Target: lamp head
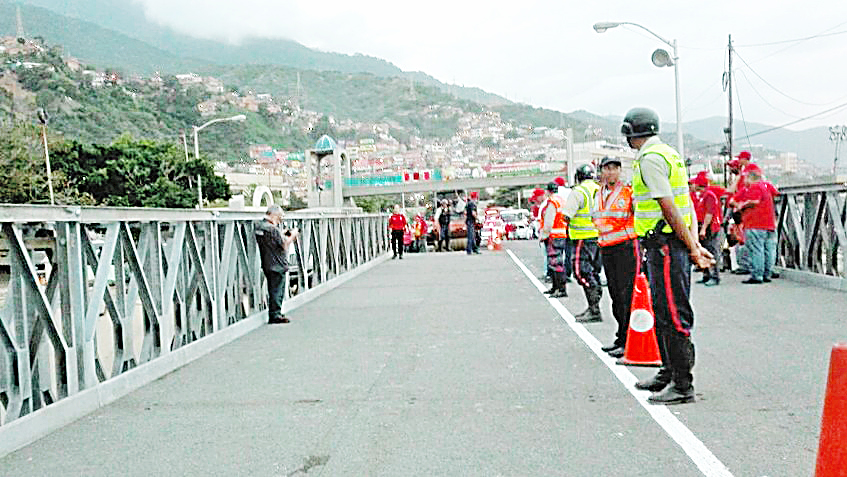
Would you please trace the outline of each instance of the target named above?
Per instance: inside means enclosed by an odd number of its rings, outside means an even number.
[[[654,51],[651,57],[652,62],[655,66],[660,67],[673,66],[674,62],[670,55],[666,50],[659,48]]]
[[[621,24],[617,22],[598,22],[593,25],[594,30],[598,33],[602,33],[611,28],[617,27]]]

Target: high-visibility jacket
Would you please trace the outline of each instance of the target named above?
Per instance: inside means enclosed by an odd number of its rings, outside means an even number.
[[[570,236],[573,240],[589,239],[598,238],[598,232],[592,220],[591,213],[593,207],[595,195],[600,186],[591,179],[584,181],[573,189],[573,193],[582,193],[584,198],[583,207],[578,210],[575,216],[571,218],[569,226]]]
[[[634,218],[632,210],[633,193],[631,187],[618,182],[605,200],[603,196],[603,188],[597,193],[595,210],[592,214],[593,220],[598,232],[598,244],[602,247],[614,245],[629,240],[637,238],[635,231]]]
[[[553,207],[556,212],[549,238],[568,238],[568,232],[567,225],[565,221],[565,217],[562,211],[564,206],[564,200],[559,196],[554,194],[549,197],[545,206],[540,213],[541,226],[541,230],[544,230],[545,226],[545,218],[548,207]]]
[[[668,163],[670,171],[669,178],[674,203],[684,218],[685,224],[690,226],[694,212],[692,206],[689,193],[688,180],[685,163],[679,156],[678,152],[666,144],[658,143],[650,146],[633,161],[633,195],[635,202],[635,231],[639,237],[645,236],[648,231],[654,229],[663,216],[658,200],[651,198],[649,189],[644,182],[641,175],[640,164],[641,158],[647,154],[658,154]],[[673,231],[669,224],[662,228],[663,233],[669,233]]]

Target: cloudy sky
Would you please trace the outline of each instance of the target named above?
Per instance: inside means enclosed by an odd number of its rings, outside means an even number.
[[[384,59],[407,71],[423,71],[444,82],[478,87],[520,102],[568,112],[583,109],[598,114],[623,115],[631,106],[653,106],[664,120],[675,120],[674,68],[656,68],[650,61],[653,50],[666,45],[638,27],[623,26],[598,34],[591,25],[603,21],[640,23],[665,39],[678,41],[683,121],[727,114],[727,100],[720,81],[726,68],[728,34],[738,52],[733,62],[735,114],[751,122],[781,125],[843,105],[841,109],[795,124],[792,129],[847,123],[847,1],[712,1],[706,2],[601,0],[577,2],[569,0],[430,0],[422,3],[391,0],[310,0],[306,1],[274,0],[132,0],[144,4],[149,18],[191,35],[237,42],[248,37],[287,37],[312,48],[349,54],[360,53]]]

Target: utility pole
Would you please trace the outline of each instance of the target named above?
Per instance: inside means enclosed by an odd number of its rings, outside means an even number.
[[[835,142],[835,154],[832,169],[833,180],[837,179],[836,171],[839,153],[839,148],[841,144],[847,137],[847,126],[839,125],[829,128],[830,134],[829,140]]]
[[[727,162],[731,160],[733,148],[733,118],[732,95],[732,50],[731,34],[729,35],[728,50],[728,70],[726,73],[724,86],[728,93],[728,100],[729,104],[728,115],[728,126],[723,130],[727,137],[728,146],[727,147],[727,155],[724,164],[724,184],[728,186],[728,181]]]

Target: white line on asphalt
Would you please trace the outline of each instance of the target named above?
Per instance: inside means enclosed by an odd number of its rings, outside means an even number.
[[[601,343],[581,324],[576,322],[573,316],[558,299],[547,298],[548,301],[568,325],[612,372],[624,386],[650,415],[685,452],[692,460],[701,472],[708,477],[732,477],[731,473],[693,433],[670,412],[666,406],[649,404],[646,399],[650,396],[650,391],[641,391],[634,388],[637,379],[625,366],[617,365],[615,360],[601,350]],[[545,290],[544,286],[511,250],[506,250],[509,255],[540,292]]]

